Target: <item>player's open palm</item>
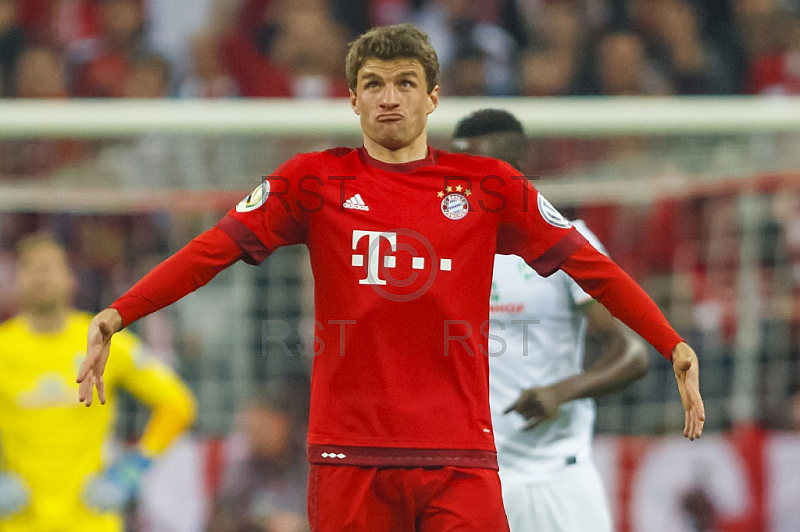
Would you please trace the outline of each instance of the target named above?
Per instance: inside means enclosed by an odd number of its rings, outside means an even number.
[[[109,355],[110,345],[112,335],[121,328],[122,322],[120,315],[115,309],[105,309],[95,316],[90,323],[88,332],[86,356],[79,369],[76,381],[79,383],[79,401],[84,402],[87,407],[92,405],[94,388],[98,389],[97,394],[101,404],[105,404],[106,400],[103,375]]]
[[[699,365],[697,355],[688,344],[681,342],[673,350],[673,367],[678,387],[685,413],[685,419],[684,436],[692,440],[701,436],[703,429],[705,418],[704,404],[699,389]]]

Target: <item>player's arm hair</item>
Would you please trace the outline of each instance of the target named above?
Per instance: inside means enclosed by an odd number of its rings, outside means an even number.
[[[624,330],[620,323],[614,318],[606,308],[591,300],[585,307],[587,322],[587,340],[596,340],[600,346],[601,356],[584,372],[561,381],[555,385],[559,388],[559,396],[564,402],[586,397],[599,397],[618,391],[646,374],[650,366],[645,344],[639,338]]]

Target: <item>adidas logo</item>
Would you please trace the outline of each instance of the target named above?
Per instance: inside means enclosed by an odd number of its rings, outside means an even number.
[[[354,195],[343,203],[343,207],[346,208],[367,211],[370,209],[364,202],[359,193]]]

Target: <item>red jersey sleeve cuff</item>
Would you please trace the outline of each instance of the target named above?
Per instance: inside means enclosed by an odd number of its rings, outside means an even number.
[[[651,343],[661,355],[671,362],[672,360],[672,352],[678,343],[684,342],[684,340],[668,323],[661,312],[657,309],[652,309],[643,316],[639,323],[637,328],[640,335]]]
[[[574,227],[566,234],[553,246],[540,256],[528,264],[542,277],[548,277],[558,270],[562,263],[581,247],[590,242]]]
[[[271,250],[266,247],[252,230],[243,223],[230,215],[226,215],[215,225],[235,242],[241,249],[243,253],[242,260],[247,263],[253,265],[258,265],[266,259],[271,254]]]
[[[121,329],[123,329],[131,323],[136,320],[134,311],[128,309],[119,299],[108,307],[114,309],[120,314],[122,320],[122,324]]]

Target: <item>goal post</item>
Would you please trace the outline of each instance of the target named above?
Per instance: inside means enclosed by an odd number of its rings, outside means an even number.
[[[64,101],[0,100],[0,138],[43,137],[79,137],[83,138],[151,133],[188,133],[212,136],[235,134],[302,135],[359,135],[358,123],[347,100],[248,99],[214,100],[74,100]],[[448,136],[460,118],[477,109],[492,107],[506,109],[518,117],[529,135],[543,137],[598,137],[636,134],[641,135],[726,134],[789,131],[797,131],[800,120],[800,98],[699,97],[689,98],[632,97],[626,98],[467,98],[445,97],[429,119],[428,130],[432,136]]]

